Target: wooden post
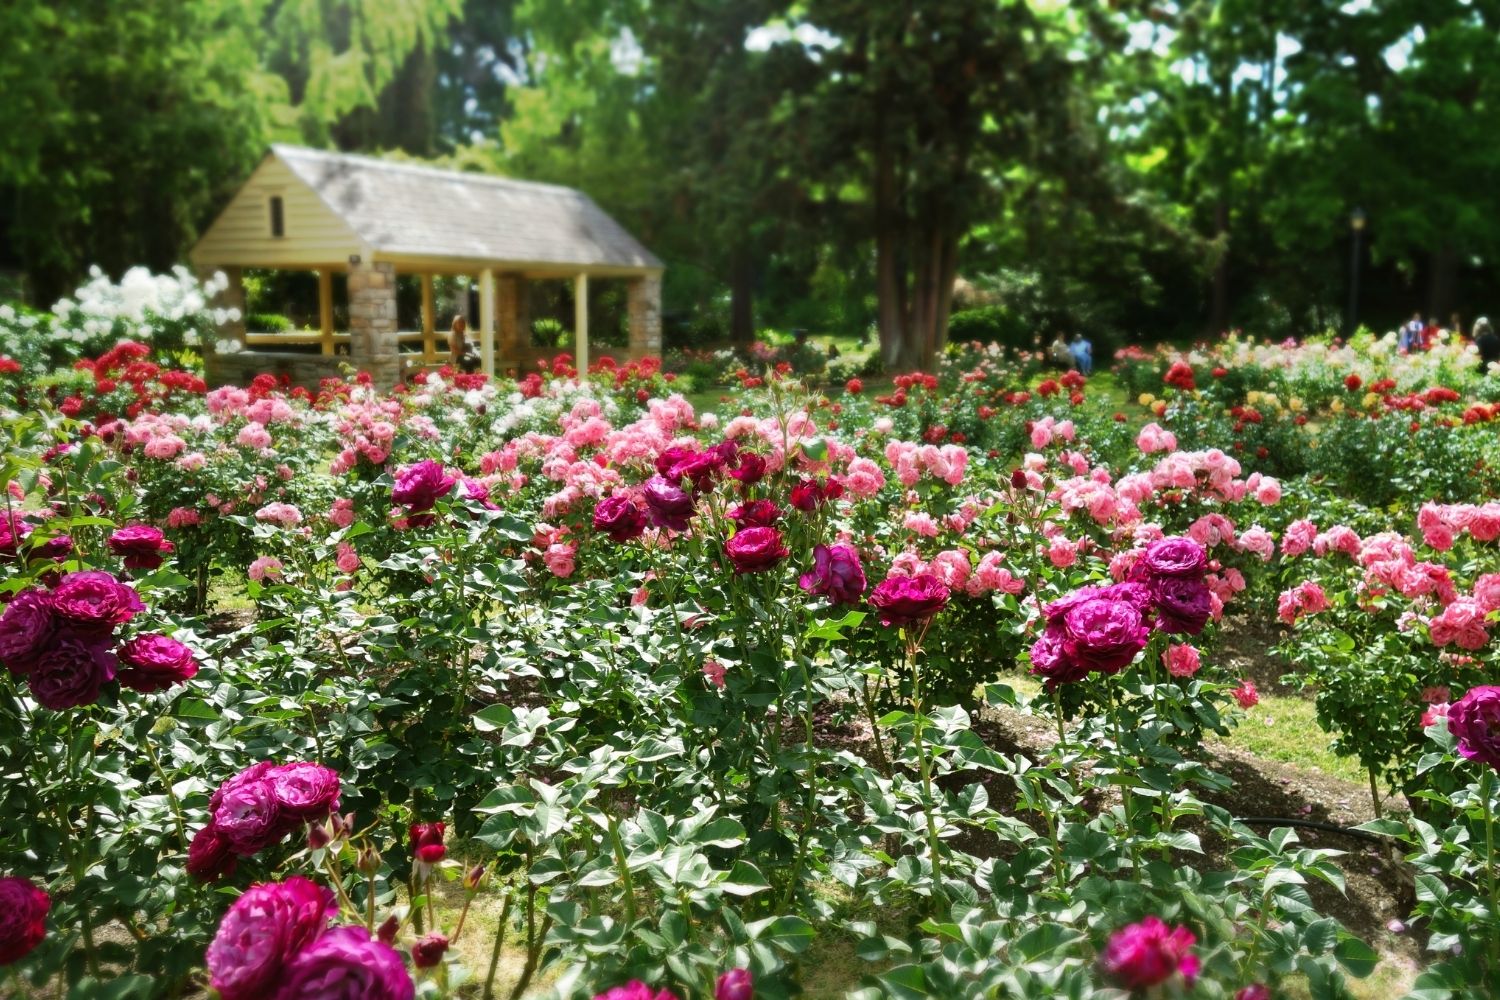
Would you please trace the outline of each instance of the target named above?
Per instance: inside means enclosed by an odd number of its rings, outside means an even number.
[[[335,354],[333,318],[332,283],[332,272],[327,266],[318,271],[319,309],[321,340],[321,353],[326,356]]]
[[[588,273],[579,273],[575,280],[575,364],[581,376],[587,372],[589,363],[588,322]]]
[[[491,376],[495,375],[495,301],[496,285],[494,271],[489,268],[481,270],[480,281],[480,342],[482,366],[484,373]]]
[[[423,346],[425,363],[430,365],[436,363],[435,320],[433,290],[433,276],[429,273],[422,273],[421,278]]]

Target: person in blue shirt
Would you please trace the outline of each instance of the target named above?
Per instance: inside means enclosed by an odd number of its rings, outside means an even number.
[[[1087,377],[1092,371],[1092,343],[1081,333],[1075,333],[1070,346],[1076,370]]]

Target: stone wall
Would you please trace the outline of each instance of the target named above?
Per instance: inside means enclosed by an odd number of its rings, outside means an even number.
[[[628,355],[632,360],[647,356],[660,356],[662,351],[661,308],[661,278],[659,274],[633,279],[629,282],[627,299],[628,313],[629,345]]]
[[[247,386],[259,374],[268,373],[280,378],[285,375],[294,386],[300,386],[315,392],[322,378],[344,378],[351,359],[308,353],[280,352],[247,350],[228,354],[207,353],[204,357],[206,382],[212,387],[227,385]]]

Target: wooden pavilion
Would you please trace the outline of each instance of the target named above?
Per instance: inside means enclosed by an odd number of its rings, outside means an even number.
[[[225,271],[230,281],[221,303],[239,308],[242,318],[221,332],[239,348],[228,352],[205,352],[211,382],[243,382],[262,371],[289,374],[298,384],[313,385],[349,362],[385,387],[399,381],[410,360],[433,365],[447,350],[445,329],[441,349],[433,293],[433,275],[467,275],[476,279],[479,292],[478,324],[471,334],[478,343],[484,372],[525,367],[550,349],[531,345],[528,281],[565,279],[574,283],[574,351],[580,370],[589,364],[588,300],[590,279],[626,282],[630,357],[660,353],[660,261],[586,195],[571,188],[276,144],[189,254],[199,272]],[[314,334],[246,334],[242,277],[244,268],[307,269],[319,275],[320,329]],[[419,275],[422,295],[421,331],[397,330],[396,273]],[[334,330],[333,274],[347,275],[348,330]],[[420,353],[402,353],[402,344],[420,343]]]

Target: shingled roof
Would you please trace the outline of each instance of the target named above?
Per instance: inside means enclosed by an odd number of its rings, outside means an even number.
[[[661,268],[661,262],[588,196],[571,188],[277,144],[271,151],[373,250],[395,256],[461,258],[487,262],[512,262],[549,265]]]

